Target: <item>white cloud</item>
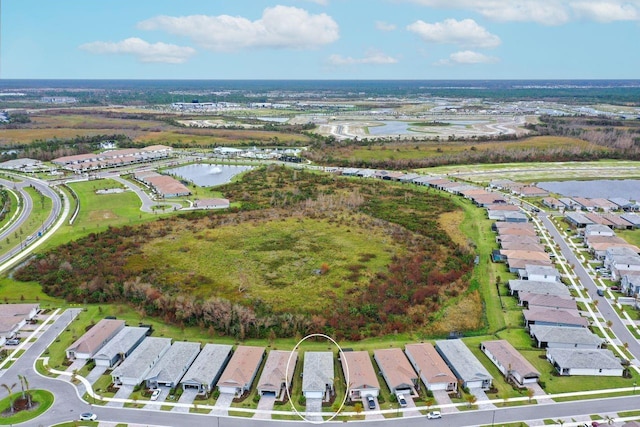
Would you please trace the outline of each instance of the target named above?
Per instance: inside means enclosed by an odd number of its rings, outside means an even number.
[[[142,62],[175,63],[183,63],[197,51],[193,48],[189,47],[163,43],[150,43],[139,38],[128,38],[118,42],[108,42],[98,41],[84,44],[80,46],[80,49],[97,54],[130,54],[135,56]]]
[[[328,15],[323,13],[314,15],[309,14],[306,10],[294,7],[277,6],[265,9],[261,18],[255,21],[251,21],[244,17],[224,15],[215,16],[197,15],[179,17],[165,16],[158,16],[138,23],[139,28],[145,30],[163,30],[172,34],[189,37],[198,44],[213,51],[232,51],[248,48],[282,48],[303,49],[316,47],[334,42],[339,38],[339,31],[338,24]]]
[[[329,1],[327,0],[300,0],[303,1],[313,3],[324,6],[328,5]]]
[[[491,48],[498,46],[501,42],[499,37],[490,33],[484,28],[471,19],[466,19],[459,21],[452,19],[447,19],[442,22],[432,24],[419,20],[407,26],[407,30],[416,34],[428,43],[453,44],[470,47]]]
[[[500,60],[496,57],[489,56],[476,52],[467,50],[456,52],[451,54],[448,59],[444,59],[437,62],[436,61],[436,65],[454,65],[471,64],[490,63],[494,63]]]
[[[583,19],[606,23],[610,22],[628,20],[638,20],[640,17],[637,7],[631,4],[620,4],[616,2],[606,1],[598,2],[584,1],[570,3],[571,8],[573,9],[577,16]]]
[[[345,57],[337,54],[332,55],[328,58],[328,62],[332,65],[340,66],[362,64],[375,64],[379,65],[384,64],[394,64],[398,62],[398,59],[375,50],[370,50],[366,52],[364,57],[360,58],[354,58],[349,56]]]
[[[375,24],[375,28],[380,31],[384,31],[388,32],[389,31],[393,31],[396,29],[396,25],[381,21],[376,21]]]
[[[602,22],[610,22],[622,20],[640,20],[640,15],[638,11],[640,0],[583,0],[579,1],[571,0],[407,0],[409,1],[431,7],[445,9],[460,9],[474,11],[491,20],[506,22],[535,22],[545,25],[559,25],[577,19],[587,19]]]

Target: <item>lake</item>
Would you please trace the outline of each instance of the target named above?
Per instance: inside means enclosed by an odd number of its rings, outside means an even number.
[[[591,198],[623,198],[633,200],[640,200],[640,180],[591,180],[589,181],[581,181],[539,182],[537,186],[551,192],[557,193],[567,197],[576,196]]]
[[[210,164],[193,164],[167,170],[167,172],[178,177],[191,182],[200,187],[209,187],[229,183],[234,176],[251,169],[251,166],[220,165]]]

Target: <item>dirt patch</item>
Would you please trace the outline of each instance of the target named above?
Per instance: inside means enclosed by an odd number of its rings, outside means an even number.
[[[32,411],[37,409],[39,405],[39,402],[32,402],[31,408],[27,408],[28,403],[28,399],[17,398],[13,403],[13,413],[10,407],[1,413],[0,412],[0,417],[4,418],[13,416],[20,412],[25,411]]]
[[[90,213],[90,219],[93,220],[99,220],[114,219],[119,217],[112,211],[110,210],[97,210],[99,211],[94,211]]]

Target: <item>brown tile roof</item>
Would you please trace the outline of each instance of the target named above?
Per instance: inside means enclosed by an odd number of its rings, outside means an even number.
[[[76,352],[86,353],[92,355],[102,347],[108,339],[112,337],[120,330],[124,328],[125,324],[124,320],[102,319],[71,345],[67,349],[67,351],[72,350]]]
[[[234,353],[218,382],[217,386],[241,387],[247,385],[258,368],[262,360],[265,351],[265,347],[239,346]]]
[[[531,363],[520,354],[510,343],[505,340],[495,340],[493,341],[485,341],[481,343],[481,346],[489,352],[494,357],[497,362],[505,368],[507,372],[514,371],[518,373],[521,378],[527,377],[540,376],[540,374]]]
[[[347,370],[348,368],[349,382],[349,389],[357,389],[368,388],[379,389],[380,385],[368,352],[366,351],[349,351],[340,353],[341,358],[341,362],[345,376],[347,375]],[[345,362],[347,366],[345,370]]]
[[[297,360],[298,354],[299,353],[287,351],[273,350],[269,352],[263,371],[259,379],[257,388],[278,392],[280,391],[281,386],[285,381],[285,375],[287,372],[287,363],[291,357],[291,362],[288,368],[288,374],[286,384],[291,384]]]
[[[528,322],[544,322],[549,323],[573,325],[586,327],[589,325],[587,319],[580,316],[577,309],[570,310],[564,309],[556,309],[544,307],[532,307],[526,310],[523,310],[523,315]]]
[[[397,348],[392,348],[388,349],[380,349],[374,351],[374,357],[380,369],[384,374],[385,378],[389,383],[388,386],[393,389],[404,386],[413,387],[418,378],[417,375],[401,349]]]
[[[448,383],[457,383],[457,379],[440,355],[437,352],[432,344],[428,343],[419,343],[417,344],[408,344],[405,346],[406,352],[414,361],[422,376],[426,379],[429,384]]]

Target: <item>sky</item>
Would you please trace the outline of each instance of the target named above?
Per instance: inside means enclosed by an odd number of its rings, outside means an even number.
[[[0,0],[0,78],[15,79],[425,79],[640,79],[640,0],[180,0]]]

